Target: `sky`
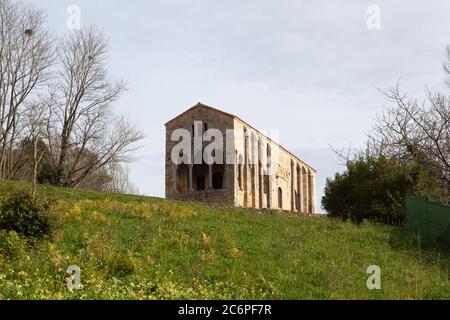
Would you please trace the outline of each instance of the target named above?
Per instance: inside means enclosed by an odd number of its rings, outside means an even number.
[[[112,78],[128,80],[129,88],[115,104],[117,112],[128,116],[146,135],[132,163],[128,164],[130,178],[142,194],[164,197],[164,164],[165,122],[199,102],[213,106],[238,116],[258,129],[279,129],[280,143],[318,170],[317,181],[318,204],[322,196],[326,179],[345,169],[331,149],[363,148],[376,116],[389,104],[380,91],[388,89],[399,81],[403,92],[422,98],[426,88],[444,90],[444,74],[442,70],[446,46],[450,44],[450,1],[371,1],[357,0],[337,1],[189,0],[135,0],[131,1],[115,0],[27,0],[47,12],[49,29],[60,36],[73,31],[66,25],[75,18],[73,8],[79,8],[81,27],[95,25],[103,31],[110,41],[109,71]]]

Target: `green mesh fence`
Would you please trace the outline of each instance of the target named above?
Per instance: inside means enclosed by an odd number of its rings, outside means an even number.
[[[424,242],[431,243],[438,243],[450,246],[450,206],[429,200],[425,198],[406,197],[404,200],[404,211],[406,218],[406,226],[420,235]]]

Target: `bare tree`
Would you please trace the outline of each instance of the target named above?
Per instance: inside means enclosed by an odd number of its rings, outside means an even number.
[[[128,194],[138,194],[139,192],[138,188],[133,185],[129,180],[128,169],[119,163],[114,162],[107,166],[108,175],[110,179],[109,183],[105,187],[104,191],[113,193]]]
[[[448,77],[446,80],[446,83],[449,88],[450,88],[450,46],[447,46],[446,51],[447,55],[446,60],[443,65],[444,72],[445,72]]]
[[[41,99],[30,104],[27,109],[24,116],[27,127],[28,139],[30,141],[32,149],[32,195],[35,196],[36,192],[37,179],[38,167],[45,153],[45,150],[40,150],[39,146],[39,142],[43,141],[45,136],[49,129],[48,127],[50,124],[49,120],[50,114],[50,108],[46,99]]]
[[[141,134],[126,121],[114,117],[112,105],[126,88],[125,82],[110,80],[106,70],[106,62],[108,51],[108,44],[101,32],[91,27],[73,33],[61,41],[59,52],[61,67],[59,71],[55,98],[53,102],[56,107],[56,116],[59,123],[58,139],[53,139],[59,143],[57,165],[58,169],[57,180],[59,185],[75,187],[97,170],[112,162],[123,161],[128,153],[134,149],[130,146],[142,138]]]
[[[385,93],[389,100],[393,105],[377,118],[374,133],[370,139],[373,150],[395,157],[399,160],[407,162],[413,159],[424,165],[430,170],[439,176],[447,187],[450,188],[450,97],[437,93],[427,92],[426,98],[422,101],[402,95],[398,85]]]
[[[108,43],[102,33],[93,27],[72,32],[60,40],[55,56],[55,43],[44,27],[45,13],[30,6],[8,0],[0,0],[0,179],[14,179],[16,174],[25,175],[32,161],[33,173],[33,189],[35,189],[37,172],[42,157],[37,144],[44,142],[50,158],[50,174],[52,182],[62,186],[76,187],[97,174],[103,175],[110,164],[127,161],[129,155],[135,148],[134,144],[142,138],[141,133],[123,118],[114,116],[112,105],[126,88],[125,81],[114,81],[108,77],[106,62],[108,55]],[[50,89],[49,99],[39,99],[45,89]],[[26,144],[30,140],[33,151],[29,154]],[[59,63],[54,65],[56,56]]]
[[[54,54],[51,37],[44,27],[45,15],[42,11],[18,2],[12,2],[8,0],[0,0],[0,130],[0,179],[10,178],[14,161],[13,156],[13,150],[19,134],[19,115],[27,99],[35,91],[48,80],[49,70],[53,60]]]
[[[93,173],[113,163],[121,163],[133,160],[129,155],[139,147],[137,144],[144,136],[123,117],[119,117],[110,119],[111,123],[103,129],[102,134],[93,138],[86,138],[81,140],[83,145],[87,141],[88,147],[83,150],[88,151],[91,156],[87,157],[83,157],[81,150],[76,150],[76,155],[73,156],[77,161],[72,164],[69,173],[68,186],[73,187],[78,187],[83,180],[87,178]]]

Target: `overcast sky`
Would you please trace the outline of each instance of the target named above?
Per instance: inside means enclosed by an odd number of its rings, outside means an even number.
[[[128,115],[147,134],[142,148],[136,155],[136,161],[129,165],[131,181],[146,195],[164,196],[164,123],[199,101],[237,115],[259,129],[280,129],[280,142],[318,170],[318,200],[320,201],[326,178],[343,169],[328,146],[362,148],[375,116],[387,103],[376,88],[386,89],[401,79],[401,87],[409,94],[420,96],[426,87],[444,90],[442,66],[445,55],[445,47],[450,44],[450,1],[316,1],[251,0],[237,1],[105,0],[88,1],[30,0],[37,6],[47,10],[50,29],[60,35],[70,31],[67,27],[67,9],[71,4],[80,7],[82,26],[93,24],[99,26],[110,39],[110,70],[113,77],[126,79],[129,83],[129,89],[116,104],[118,112]],[[374,11],[366,12],[371,5],[376,5],[380,11],[379,30],[370,18],[376,18]]]

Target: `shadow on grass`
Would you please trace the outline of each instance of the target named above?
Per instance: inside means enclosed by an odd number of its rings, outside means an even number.
[[[450,232],[450,228],[447,229],[443,236],[439,238],[438,243],[430,243],[424,242],[418,234],[411,230],[404,227],[396,227],[391,230],[389,243],[392,248],[398,251],[407,252],[416,257],[421,261],[429,265],[438,266],[446,273],[449,280],[450,280],[450,243],[448,242],[448,232]]]

